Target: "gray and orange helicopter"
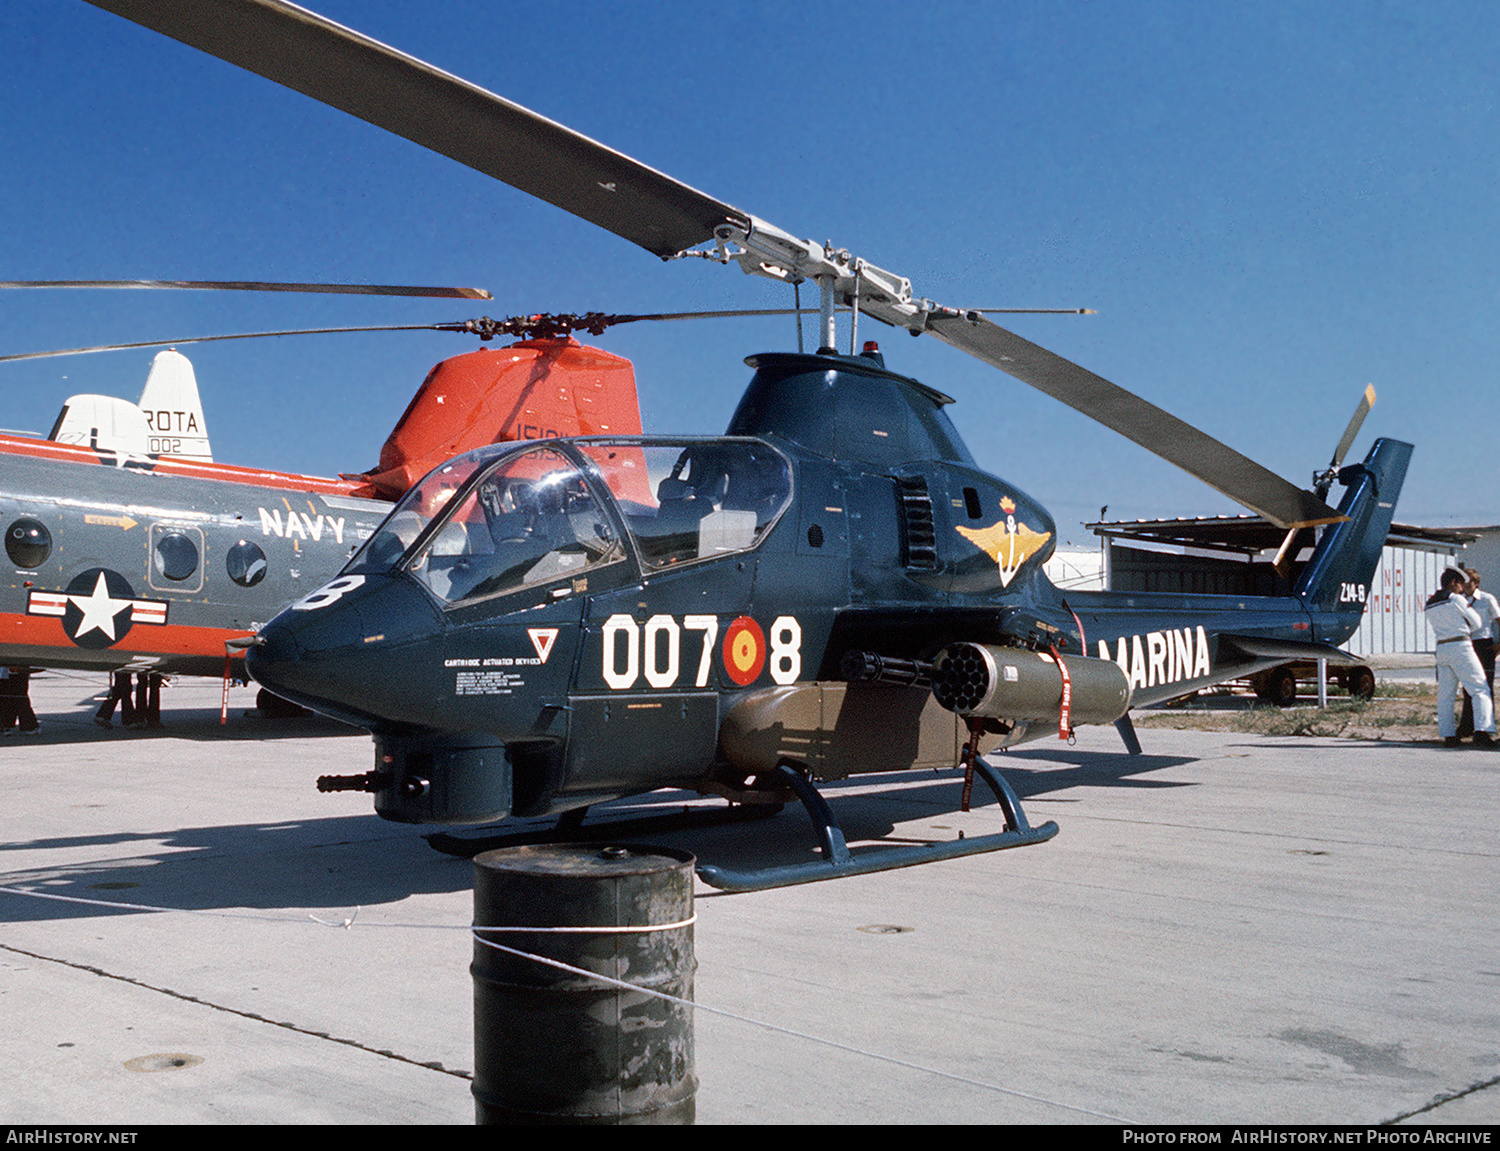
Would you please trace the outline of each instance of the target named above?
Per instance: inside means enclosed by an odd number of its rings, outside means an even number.
[[[663,788],[692,788],[746,806],[796,795],[805,803],[821,839],[823,858],[752,873],[700,866],[705,881],[731,890],[795,883],[1044,841],[1057,826],[1031,827],[1008,785],[979,756],[1029,739],[1070,737],[1077,725],[1114,723],[1136,751],[1128,710],[1295,659],[1349,660],[1337,647],[1358,625],[1412,448],[1380,438],[1361,463],[1340,466],[1369,403],[1356,413],[1328,469],[1305,491],[1113,384],[969,311],[918,298],[907,279],[829,245],[809,242],[454,76],[281,0],[93,0],[100,6],[401,135],[593,222],[663,259],[696,256],[820,292],[818,350],[751,355],[752,379],[723,437],[645,437],[616,430],[478,447],[438,464],[412,485],[336,576],[257,628],[246,657],[250,675],[279,695],[373,732],[374,770],[319,785],[372,792],[379,815],[411,823],[476,824],[554,814],[573,833],[589,805]],[[914,335],[929,333],[1105,423],[1285,529],[1284,563],[1312,544],[1287,594],[1265,597],[1058,591],[1041,571],[1057,540],[1055,522],[1033,497],[976,467],[936,389],[890,369],[876,346],[858,342],[860,314]],[[958,764],[987,783],[1005,810],[1007,829],[994,835],[852,853],[816,784],[855,774]],[[836,312],[851,309],[847,352],[837,351]],[[1345,488],[1337,509],[1324,501],[1335,481]]]
[[[175,349],[157,354],[139,403],[88,393],[67,398],[48,437],[0,433],[4,544],[11,576],[0,588],[0,665],[243,678],[244,641],[288,603],[331,579],[419,476],[458,452],[497,442],[605,432],[641,432],[633,369],[627,360],[577,343],[562,333],[589,318],[534,316],[433,325],[493,339],[500,335],[522,336],[516,344],[451,357],[432,369],[387,439],[375,468],[358,474],[319,478],[215,462],[192,367]],[[182,283],[171,287],[370,292],[475,298],[479,290],[377,286]],[[122,287],[136,284],[26,281],[3,287]],[[101,348],[0,357],[8,361]]]

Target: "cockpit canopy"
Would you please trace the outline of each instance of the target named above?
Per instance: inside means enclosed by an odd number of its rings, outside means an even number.
[[[346,574],[405,570],[447,605],[465,604],[571,577],[634,557],[644,574],[756,548],[792,499],[791,467],[785,456],[764,442],[752,439],[628,439],[554,440],[511,448],[490,447],[460,456],[433,470],[411,489],[345,569]]]

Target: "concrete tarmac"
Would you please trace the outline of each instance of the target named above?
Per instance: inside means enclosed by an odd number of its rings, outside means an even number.
[[[830,1123],[1493,1124],[1500,1120],[1500,976],[1495,907],[1500,881],[1500,752],[1416,745],[1143,730],[1144,756],[1128,758],[1108,728],[1084,732],[1074,747],[1049,739],[996,758],[1035,823],[1056,819],[1060,835],[1040,846],[770,892],[726,896],[699,884],[696,919],[698,1120],[705,1123]],[[169,687],[161,731],[99,730],[90,717],[104,677],[45,677],[32,689],[43,733],[0,739],[0,887],[174,911],[137,910],[0,893],[0,1122],[13,1124],[472,1123],[471,864],[431,851],[417,829],[379,821],[362,794],[317,795],[314,777],[371,768],[369,737],[323,721],[244,719],[253,693],[235,690],[230,724],[219,726],[217,684]],[[831,784],[826,791],[854,846],[982,834],[1002,825],[994,803],[960,814],[957,774],[910,774]],[[768,822],[652,837],[732,867],[805,858],[814,843],[806,817],[793,805]]]

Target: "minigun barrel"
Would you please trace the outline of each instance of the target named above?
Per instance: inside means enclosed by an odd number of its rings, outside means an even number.
[[[933,664],[922,661],[880,655],[876,653],[858,650],[852,650],[845,653],[841,661],[841,671],[847,681],[854,682],[872,682],[923,687],[931,683]]]

